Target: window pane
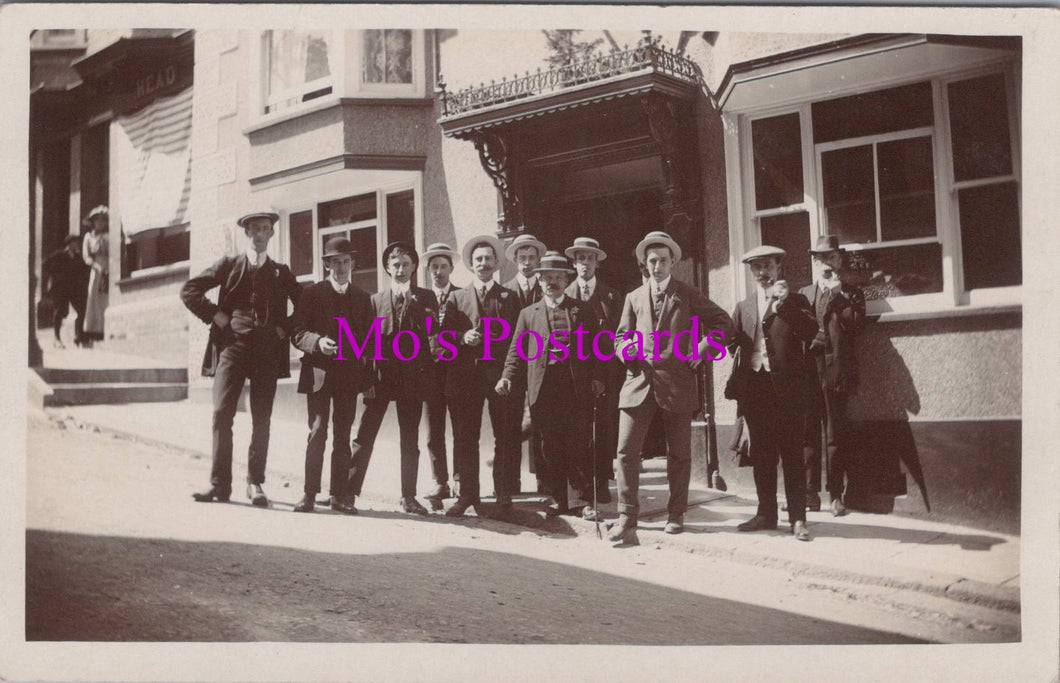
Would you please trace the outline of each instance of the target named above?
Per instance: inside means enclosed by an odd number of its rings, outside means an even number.
[[[812,279],[810,258],[808,252],[811,246],[810,239],[809,216],[808,212],[795,213],[764,217],[760,220],[761,237],[762,243],[779,247],[785,250],[787,254],[783,261],[783,275],[793,289],[810,284]]]
[[[828,233],[837,235],[842,243],[867,243],[877,241],[873,160],[872,145],[866,145],[824,152],[821,156],[823,187],[823,204],[825,211]]]
[[[1021,267],[1021,244],[1018,189],[1015,181],[960,190],[958,194],[963,257],[965,289],[970,290],[980,288],[1017,285],[1022,284]]]
[[[882,241],[916,238],[936,235],[934,192],[934,171],[931,138],[927,136],[879,143],[877,149],[879,172],[880,204],[880,216]]]
[[[942,292],[942,249],[940,243],[931,243],[896,247],[888,247],[851,251],[846,255],[850,282],[863,288],[866,300],[875,300],[892,297]]]
[[[329,240],[336,237],[345,237],[350,240],[354,250],[358,252],[354,256],[354,269],[351,275],[351,281],[368,292],[374,292],[378,289],[377,278],[378,269],[377,267],[376,226],[371,226],[347,231],[328,232],[319,236],[321,253],[323,253],[324,244]]]
[[[318,209],[318,215],[319,227],[323,228],[338,225],[364,220],[370,220],[376,218],[376,193],[370,193],[362,195],[344,198],[319,204]]]
[[[267,112],[302,102],[330,93],[332,87],[323,83],[314,83],[331,76],[329,54],[333,40],[332,31],[317,30],[311,31],[275,30],[265,32],[266,69],[267,73],[266,88]]]
[[[312,211],[304,211],[291,214],[289,218],[289,238],[290,252],[289,265],[292,271],[297,276],[313,274],[312,221]]]
[[[760,210],[791,205],[804,201],[800,124],[798,112],[786,115],[752,121],[752,131],[756,208]]]
[[[993,74],[988,76],[951,83],[948,87],[954,170],[956,180],[961,181],[1008,174],[1012,171],[1011,145],[1005,83],[1003,74]]]
[[[414,192],[410,190],[386,195],[387,209],[387,241],[402,241],[415,245],[414,223],[415,217]]]
[[[412,83],[412,30],[364,30],[364,46],[362,64],[362,78],[365,83]]]
[[[933,125],[933,101],[930,83],[926,82],[816,103],[811,106],[815,143],[826,142],[911,129]]]

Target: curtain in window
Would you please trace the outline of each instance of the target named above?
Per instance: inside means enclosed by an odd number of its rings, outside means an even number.
[[[118,182],[117,194],[123,232],[129,237],[149,229],[178,225],[184,222],[190,196],[191,169],[190,145],[192,114],[192,87],[176,95],[160,98],[134,114],[118,117],[112,129],[115,137]]]
[[[364,31],[363,80],[367,83],[412,83],[412,30],[382,30],[376,29]]]
[[[329,50],[332,40],[331,31],[302,31],[280,30],[269,32],[268,92],[270,96],[282,94],[299,86],[331,75],[329,60]]]

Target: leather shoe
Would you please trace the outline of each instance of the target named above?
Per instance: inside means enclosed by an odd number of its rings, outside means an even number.
[[[620,515],[617,521],[608,526],[608,540],[616,545],[639,545],[639,540],[636,532],[637,522],[624,515]]]
[[[268,507],[269,503],[267,498],[260,484],[248,484],[247,489],[247,496],[251,501],[252,505],[259,507]]]
[[[571,511],[569,507],[559,505],[554,503],[546,507],[546,517],[553,517],[570,515]]]
[[[218,486],[211,486],[211,488],[204,492],[191,494],[196,502],[228,502],[230,498],[230,489],[225,489]]]
[[[668,520],[664,528],[664,533],[671,534],[678,534],[682,533],[684,529],[683,514],[670,514]]]
[[[597,510],[592,506],[587,504],[583,507],[581,511],[581,515],[582,519],[589,521],[598,521],[599,516]]]
[[[448,517],[463,517],[469,507],[474,507],[477,514],[481,517],[483,516],[479,507],[480,502],[474,499],[461,497],[444,513]]]
[[[777,520],[773,519],[769,519],[760,515],[756,515],[750,519],[738,525],[737,529],[742,532],[750,532],[764,530],[775,530],[777,527]]]
[[[447,498],[451,498],[452,494],[447,484],[437,484],[425,497],[434,511],[443,510],[443,505],[442,501]]]
[[[844,504],[841,498],[834,498],[831,502],[831,509],[832,515],[836,517],[843,516],[847,514],[847,509]]]
[[[612,498],[607,481],[596,483],[596,502],[599,504],[608,504],[612,502]]]
[[[817,492],[812,493],[808,493],[806,497],[806,511],[820,512],[822,504],[820,496]]]
[[[355,499],[353,496],[332,496],[330,500],[330,508],[335,511],[350,515],[354,515],[358,514],[358,510],[356,508],[354,503]]]
[[[293,508],[293,512],[306,513],[313,512],[315,506],[314,495],[310,494],[306,494]]]
[[[504,501],[494,504],[489,515],[490,518],[502,521],[512,521],[514,514],[514,505],[510,502],[502,502]],[[476,506],[476,512],[478,509]]]
[[[801,520],[793,523],[792,526],[792,532],[797,540],[804,541],[810,541],[810,534],[806,522]]]
[[[402,498],[400,502],[401,509],[408,514],[414,514],[424,516],[430,515],[428,511],[415,497],[408,496]]]

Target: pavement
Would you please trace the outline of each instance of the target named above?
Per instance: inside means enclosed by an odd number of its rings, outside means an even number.
[[[678,535],[665,535],[667,491],[664,459],[644,460],[640,493],[641,517],[639,533],[641,546],[671,549],[809,576],[926,594],[1016,613],[1020,611],[1020,538],[991,531],[898,516],[855,512],[835,518],[827,510],[807,513],[811,541],[797,542],[783,522],[777,531],[740,533],[735,526],[754,515],[756,504],[753,491],[711,489],[693,482],[685,517],[686,531]],[[208,486],[211,405],[186,400],[178,402],[82,406],[44,409],[55,419],[186,452],[202,460],[203,489]],[[265,489],[274,508],[292,507],[302,496],[306,424],[273,418]],[[391,409],[383,424],[357,506],[361,509],[396,510],[400,491],[396,416]],[[507,521],[483,520],[483,524],[514,524],[544,533],[575,535],[594,541],[604,527],[578,518],[545,516],[546,498],[533,492],[515,497],[515,512]],[[234,479],[239,482],[245,474],[250,430],[250,414],[239,412],[234,425]],[[421,453],[418,490],[422,496],[433,485],[426,453],[426,419],[421,422]],[[483,465],[480,475],[484,495],[492,490],[491,470],[487,460],[492,440],[485,418],[482,438]],[[526,468],[525,456],[521,478],[524,489],[534,489],[535,477]],[[599,506],[605,520],[617,518],[615,503]],[[323,488],[327,492],[328,465],[325,461]],[[234,501],[243,494],[241,487],[233,489]],[[617,498],[614,482],[610,483],[612,496]]]

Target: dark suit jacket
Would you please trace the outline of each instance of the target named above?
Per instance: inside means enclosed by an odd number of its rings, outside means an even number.
[[[626,296],[616,335],[620,342],[627,331],[636,330],[643,336],[645,360],[626,362],[627,374],[620,393],[619,408],[639,407],[653,392],[656,401],[661,408],[674,412],[694,412],[700,408],[697,387],[697,374],[686,361],[676,356],[674,350],[677,333],[686,332],[678,341],[678,347],[686,357],[692,356],[696,346],[709,332],[716,330],[724,331],[724,340],[715,337],[719,344],[728,345],[734,335],[733,322],[726,312],[691,285],[672,278],[668,286],[659,321],[653,321],[653,305],[649,285],[645,283]],[[651,334],[653,330],[668,331],[672,336],[660,339],[660,360],[653,360],[654,350]],[[691,319],[698,315],[700,337],[693,340]]]
[[[539,301],[544,297],[540,286],[540,277],[534,287],[530,290],[526,298],[523,297],[521,288],[517,278],[513,277],[512,279],[504,283],[503,286],[514,293],[521,309]]]
[[[502,318],[510,324],[513,333],[520,309],[517,296],[505,287],[494,284],[481,308],[475,288],[476,282],[466,288],[451,293],[447,303],[443,329],[456,331],[457,358],[452,363],[447,376],[446,396],[458,398],[471,392],[490,391],[500,377],[511,340],[511,335],[503,341],[494,342],[491,346],[491,360],[483,360],[484,342],[476,347],[463,344],[463,336],[466,331],[476,327],[486,335],[480,320],[484,317]],[[496,322],[491,329],[495,337],[501,333]],[[481,383],[490,385],[485,387]]]
[[[816,304],[819,293],[816,283],[802,288],[799,293],[806,297],[817,316],[819,330],[808,350],[815,357],[820,385],[836,391],[846,392],[853,391],[857,384],[858,374],[856,351],[856,339],[865,324],[865,300],[862,290],[854,285],[842,281],[837,291],[831,292],[823,311],[823,315],[819,315]]]
[[[195,316],[210,326],[210,337],[204,357],[202,368],[202,375],[212,377],[216,369],[218,357],[224,346],[223,331],[218,329],[213,322],[213,316],[219,309],[231,314],[231,303],[228,299],[229,292],[234,290],[248,271],[248,262],[245,252],[235,256],[223,256],[201,273],[184,284],[180,293],[183,303]],[[267,304],[267,318],[290,335],[292,316],[288,315],[287,299],[297,306],[302,289],[287,265],[277,263],[269,257],[261,267],[269,293]],[[286,339],[277,338],[275,347],[280,377],[290,377],[289,348]],[[214,287],[220,287],[216,303],[212,303],[205,294]]]
[[[507,355],[502,376],[513,383],[513,391],[526,389],[529,405],[533,408],[536,404],[549,362],[548,340],[552,330],[549,320],[547,305],[543,299],[523,309],[520,313]],[[604,381],[600,362],[593,356],[584,361],[578,359],[573,332],[581,323],[589,334],[589,340],[599,330],[593,312],[582,302],[566,297],[559,306],[569,314],[571,328],[566,340],[570,360],[567,364],[572,374],[575,395],[570,398],[581,405],[592,405],[591,380]],[[532,330],[541,336],[545,348],[535,360],[528,361],[519,355],[519,343],[514,343],[526,330]],[[528,337],[522,353],[532,357],[538,351],[532,338]]]
[[[597,275],[595,288],[591,297],[587,303],[595,318],[599,329],[615,331],[618,327],[625,298],[620,291],[607,285]],[[620,359],[614,358],[604,364],[605,382],[608,386],[608,392],[617,391],[625,377],[626,370]],[[612,354],[615,348],[609,337],[601,337],[600,351],[605,354]],[[580,295],[576,278],[564,292],[567,296],[580,301]]]
[[[761,324],[770,365],[770,376],[777,394],[785,404],[795,407],[801,407],[807,398],[805,391],[806,387],[807,368],[803,345],[812,341],[817,331],[817,323],[809,303],[803,295],[796,293],[789,294],[777,312],[770,312],[761,323],[758,310],[757,290],[753,290],[747,298],[737,303],[733,317],[736,327],[735,340],[740,349],[739,362],[735,372],[750,373],[754,347],[755,327]]]
[[[297,387],[298,393],[314,393],[322,388],[327,373],[334,373],[343,388],[355,393],[362,392],[372,384],[372,352],[367,352],[359,359],[354,356],[345,339],[339,339],[340,329],[335,317],[344,316],[351,331],[361,343],[372,325],[373,311],[369,294],[352,283],[348,287],[345,295],[340,295],[326,279],[307,288],[294,310],[292,344],[304,353]],[[339,343],[344,360],[326,356],[319,350],[318,341],[326,336]]]
[[[428,397],[433,372],[430,336],[438,332],[437,311],[437,301],[432,291],[410,284],[404,308],[399,318],[393,307],[392,295],[390,286],[370,296],[375,317],[384,319],[381,324],[382,334],[382,355],[386,360],[376,361],[377,375],[377,398],[390,400],[399,398],[403,399],[424,400]],[[398,333],[403,331],[412,331],[419,340],[418,352],[412,337],[406,334],[397,339],[402,358],[412,358],[404,361],[395,354],[393,345]],[[427,319],[431,320],[429,334]]]
[[[56,251],[49,255],[42,263],[42,272],[43,276],[42,295],[60,301],[83,302],[87,296],[87,288],[90,269],[79,252],[72,255],[64,248]]]

